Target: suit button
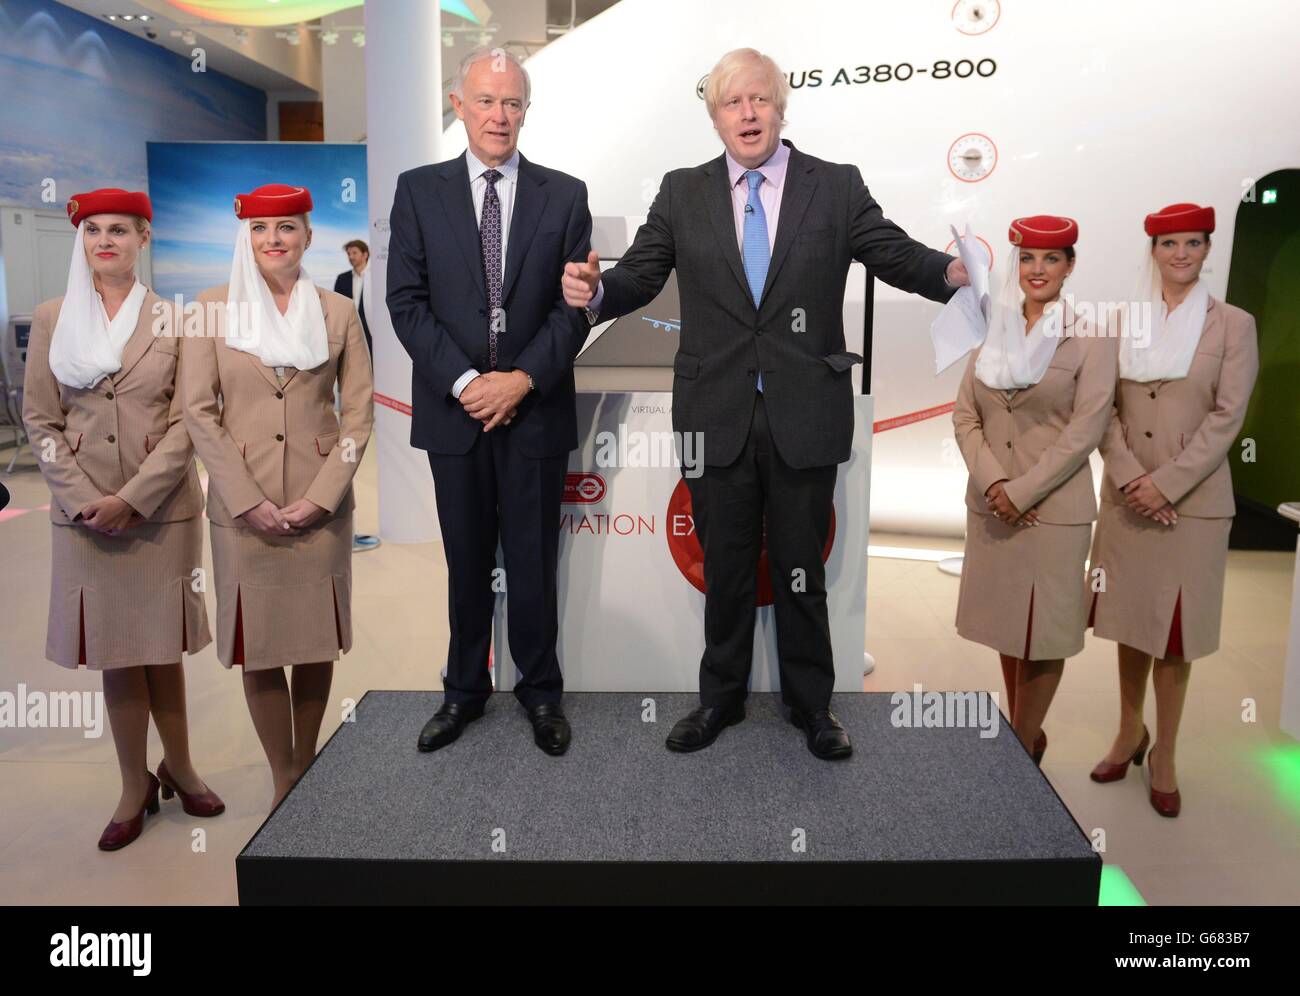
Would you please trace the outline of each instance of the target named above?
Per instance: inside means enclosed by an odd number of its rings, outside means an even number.
[[[110,444],[115,442],[115,436],[111,434],[107,436],[107,440]]]
[[[746,370],[746,375],[751,378],[755,376],[755,370],[752,368]]]
[[[275,395],[276,399],[281,399],[283,398],[283,394],[281,391],[277,391]]]
[[[1152,400],[1156,398],[1156,393],[1154,390],[1149,392],[1149,396]]]
[[[479,309],[478,312],[480,316],[486,316],[486,311],[483,309]]]
[[[1152,438],[1153,435],[1151,431],[1145,431],[1144,435],[1148,438]]]
[[[1012,448],[1012,444],[1010,441],[1006,442],[1006,446],[1008,449]]]
[[[111,400],[114,398],[114,393],[110,391],[106,393],[106,399]]]
[[[277,442],[278,441],[282,441],[285,439],[284,438],[283,434],[276,434],[275,438]]]
[[[754,332],[756,336],[760,336],[764,334],[764,330],[762,329],[758,329]]]

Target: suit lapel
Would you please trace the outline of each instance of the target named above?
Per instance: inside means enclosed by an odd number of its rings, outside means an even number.
[[[462,252],[468,269],[482,299],[486,304],[487,298],[482,259],[482,246],[471,193],[466,157],[462,155],[444,166],[439,194],[454,237]]]
[[[1217,309],[1216,299],[1210,294],[1208,301],[1206,317],[1197,346],[1198,351],[1205,340],[1207,334],[1220,319],[1222,312]],[[1162,390],[1166,384],[1172,382],[1167,380],[1157,381],[1157,391]]]
[[[543,178],[535,173],[531,164],[521,154],[516,175],[516,191],[507,237],[507,252],[501,294],[503,303],[508,300],[511,289],[522,267],[522,261],[541,217],[548,198]]]
[[[142,304],[135,329],[124,347],[120,369],[106,379],[118,385],[147,352],[152,344],[154,338],[152,328],[154,303],[162,300],[154,291],[149,290]]]
[[[789,252],[817,185],[817,181],[812,165],[791,145],[774,246],[763,291],[764,301],[772,287]]]
[[[279,392],[285,390],[299,372],[297,368],[289,366],[285,368],[285,377],[283,385],[276,383],[272,370],[259,362],[259,366],[274,384]],[[330,314],[328,299],[324,290],[320,286],[315,286],[320,300],[327,331],[327,343]]]
[[[1076,317],[1068,301],[1062,301],[1063,311],[1061,337],[1054,351],[1053,358],[1049,363],[1049,367],[1056,361],[1056,357],[1062,349],[1073,348],[1070,344],[1075,340],[1074,329]],[[1016,390],[1008,402],[1012,408],[1018,407],[1028,393],[1034,390],[1039,384],[1034,384],[1027,388]]]
[[[246,358],[247,362],[251,363],[263,378],[277,391],[281,390],[281,386],[275,377],[271,368],[262,363],[261,359],[253,353],[242,350],[233,350]]]
[[[744,271],[737,240],[731,186],[724,154],[711,162],[705,165],[707,210],[723,255],[744,292],[745,300],[752,302],[752,295]]]
[[[268,382],[276,391],[281,390],[281,386],[276,379],[272,370],[262,363],[261,359],[255,354],[245,350],[235,349],[227,345],[228,349],[244,358],[246,362],[252,364],[262,378]],[[225,337],[227,317],[225,301],[228,290],[228,284],[221,289],[220,323],[223,337]]]

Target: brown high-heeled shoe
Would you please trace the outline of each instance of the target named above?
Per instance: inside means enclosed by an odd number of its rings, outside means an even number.
[[[189,815],[199,817],[213,817],[225,811],[225,803],[206,786],[203,792],[198,794],[189,794],[180,789],[171,777],[164,760],[158,767],[157,778],[161,785],[162,800],[169,800],[174,795],[179,795],[184,812]]]
[[[1150,804],[1161,817],[1173,818],[1179,815],[1181,808],[1181,795],[1177,789],[1171,792],[1165,792],[1154,789],[1153,784],[1153,773],[1151,769],[1151,759],[1154,753],[1154,747],[1147,756],[1147,764],[1144,770],[1149,791]]]
[[[1141,767],[1143,760],[1150,743],[1150,737],[1148,729],[1144,725],[1142,738],[1136,750],[1128,759],[1120,762],[1109,762],[1104,760],[1098,763],[1089,775],[1094,782],[1105,783],[1120,780],[1126,776],[1130,764]]]
[[[146,771],[146,775],[150,782],[150,786],[141,809],[134,817],[122,822],[110,821],[99,838],[98,848],[105,851],[113,851],[126,846],[139,837],[142,831],[145,813],[158,814],[160,806],[158,797],[160,784],[153,774]]]

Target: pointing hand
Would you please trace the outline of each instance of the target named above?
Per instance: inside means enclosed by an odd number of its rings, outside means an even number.
[[[573,308],[583,308],[587,306],[595,294],[600,281],[599,255],[593,250],[589,252],[586,263],[566,262],[562,280],[562,287],[566,303]]]

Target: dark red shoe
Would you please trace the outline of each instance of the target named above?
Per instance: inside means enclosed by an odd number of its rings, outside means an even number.
[[[180,797],[184,812],[189,815],[199,817],[213,817],[225,811],[225,804],[217,795],[205,786],[205,790],[198,794],[189,794],[180,789],[175,783],[167,769],[164,760],[157,769],[157,778],[161,785],[161,795],[163,800],[170,800],[174,794]]]
[[[140,811],[137,815],[126,821],[120,822],[109,822],[99,839],[98,846],[101,850],[112,851],[125,847],[139,837],[142,831],[145,813],[157,814],[160,808],[159,797],[160,782],[152,774],[146,771],[150,783],[150,787]]]
[[[1031,754],[1033,760],[1036,765],[1041,765],[1041,761],[1047,747],[1047,737],[1045,731],[1040,729],[1040,733],[1036,738],[1033,744],[1033,748]]]
[[[1122,780],[1126,775],[1130,764],[1141,767],[1142,763],[1150,742],[1149,730],[1144,726],[1142,738],[1137,748],[1128,760],[1120,762],[1108,762],[1104,760],[1098,763],[1089,775],[1094,782],[1104,783]]]
[[[1160,816],[1170,818],[1177,817],[1181,809],[1181,798],[1179,790],[1168,792],[1159,791],[1153,788],[1153,776],[1151,772],[1151,758],[1155,750],[1153,748],[1147,759],[1147,765],[1144,770],[1147,774],[1147,781],[1151,806]]]

